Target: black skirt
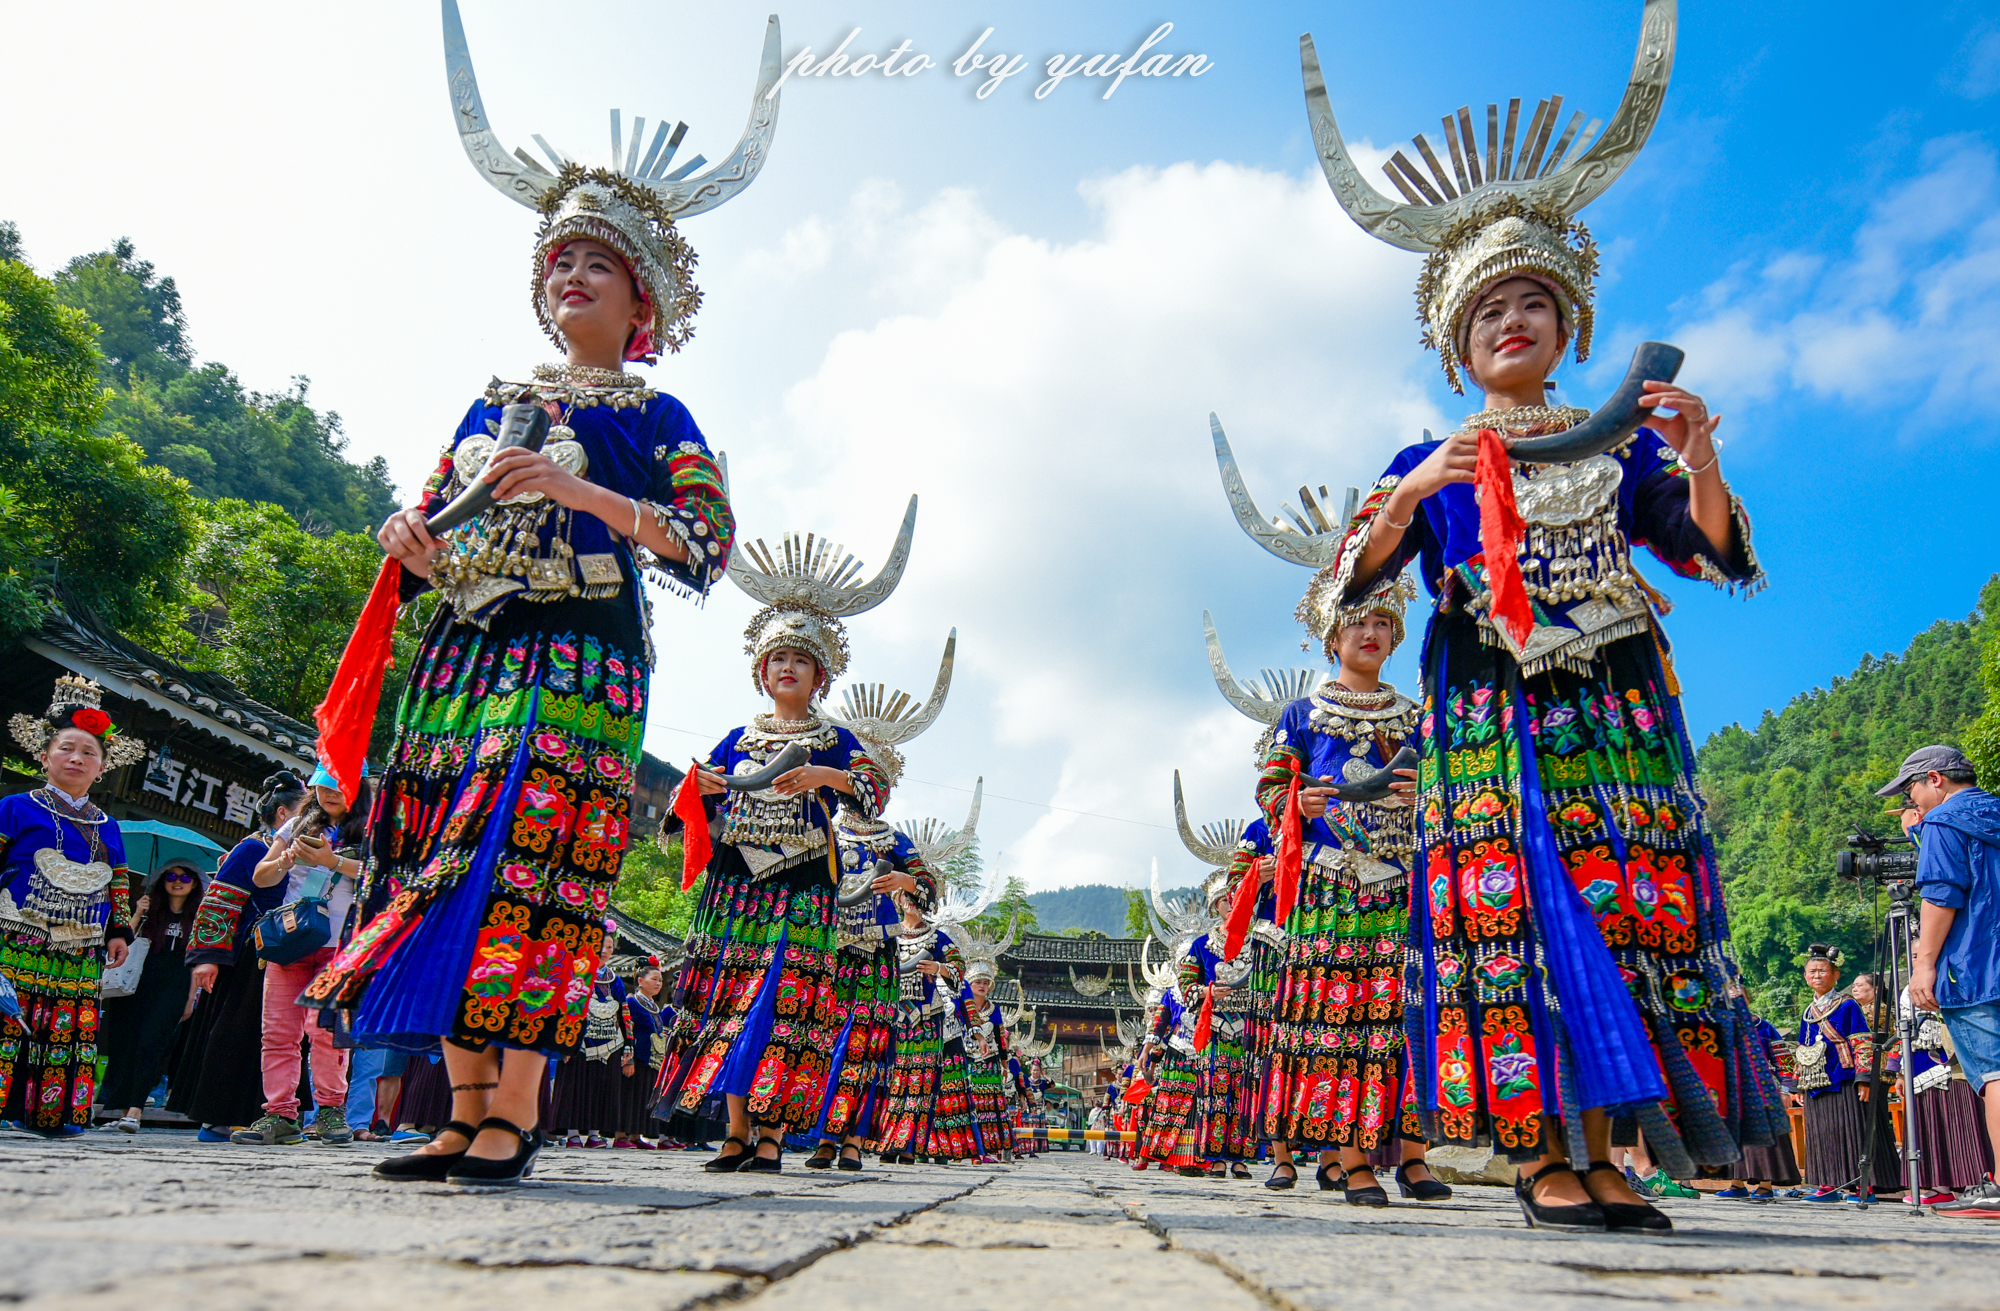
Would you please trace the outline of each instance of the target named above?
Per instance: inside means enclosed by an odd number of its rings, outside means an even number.
[[[1885,1087],[1874,1090],[1868,1103],[1861,1102],[1856,1082],[1807,1097],[1805,1104],[1806,1156],[1804,1175],[1808,1187],[1859,1189],[1861,1167],[1860,1158],[1868,1148],[1869,1120],[1875,1121],[1875,1138],[1871,1167],[1875,1191],[1890,1191],[1902,1188],[1900,1157],[1886,1111]]]
[[[1925,1188],[1962,1189],[1985,1181],[1992,1158],[1981,1098],[1966,1081],[1954,1079],[1942,1085],[1915,1094],[1911,1116],[1921,1151],[1920,1180]]]
[[[599,1062],[589,1060],[579,1054],[565,1059],[557,1070],[554,1078],[549,1125],[551,1129],[603,1133],[620,1131],[625,1115],[625,1099],[621,1058],[614,1054],[611,1060]]]
[[[441,1055],[433,1054],[412,1054],[406,1066],[393,1127],[405,1124],[434,1127],[442,1126],[451,1119],[451,1080]]]
[[[261,1070],[263,977],[254,949],[246,943],[231,965],[222,967],[215,988],[200,999],[183,1052],[183,1059],[171,1077],[168,1110],[183,1114],[203,1125],[246,1126],[264,1114]]]
[[[190,969],[186,964],[184,951],[168,951],[155,946],[148,952],[137,988],[132,995],[105,1000],[101,1017],[99,1051],[108,1063],[98,1099],[106,1108],[120,1112],[140,1106],[157,1081],[178,1030],[188,994]]]

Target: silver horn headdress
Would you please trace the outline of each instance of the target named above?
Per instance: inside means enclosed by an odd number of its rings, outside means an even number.
[[[902,690],[886,691],[882,683],[850,685],[843,694],[840,710],[826,717],[852,731],[869,749],[869,754],[892,787],[899,782],[905,761],[896,747],[917,737],[934,723],[946,700],[954,667],[956,634],[955,627],[949,634],[931,695],[920,704]]]
[[[1208,658],[1213,678],[1224,699],[1242,714],[1267,727],[1274,725],[1290,703],[1309,695],[1327,680],[1324,671],[1301,668],[1260,670],[1263,681],[1240,682],[1232,673],[1222,650],[1211,612],[1203,610],[1203,622]]]
[[[617,248],[648,295],[655,317],[638,346],[650,344],[656,351],[635,350],[628,358],[679,348],[690,335],[688,322],[701,300],[691,278],[694,256],[674,227],[676,220],[715,208],[745,189],[758,174],[769,152],[778,114],[781,40],[778,16],[769,16],[747,125],[733,152],[705,172],[696,172],[707,160],[698,155],[676,169],[671,163],[687,131],[686,124],[658,123],[650,147],[645,147],[645,119],[635,117],[629,147],[624,143],[619,110],[610,110],[611,154],[608,168],[587,169],[536,134],[531,138],[549,159],[549,168],[518,147],[510,153],[498,140],[486,115],[456,0],[441,0],[448,86],[462,146],[478,174],[504,195],[545,215],[537,246],[532,286],[538,316],[560,347],[563,338],[547,314],[541,287],[551,246],[586,236]]]
[[[925,863],[943,880],[947,864],[971,848],[974,841],[983,798],[983,775],[977,779],[968,815],[962,826],[956,829],[947,828],[942,822],[933,818],[902,822],[896,826],[912,843]]]
[[[952,921],[948,935],[959,950],[965,966],[964,978],[969,981],[977,976],[993,980],[999,977],[999,960],[1015,943],[1019,915],[1010,915],[1006,931],[998,941],[985,938],[967,922]]]
[[[1573,335],[1578,361],[1587,358],[1593,326],[1592,291],[1598,256],[1588,233],[1573,217],[1617,179],[1641,150],[1658,118],[1673,64],[1677,0],[1645,0],[1637,51],[1625,94],[1603,133],[1576,111],[1557,135],[1563,100],[1558,95],[1539,102],[1518,137],[1521,100],[1509,100],[1503,136],[1499,105],[1487,105],[1483,157],[1468,105],[1441,119],[1449,167],[1422,134],[1413,142],[1427,168],[1421,171],[1398,149],[1383,168],[1403,201],[1390,200],[1365,179],[1350,156],[1337,125],[1311,36],[1301,36],[1301,65],[1308,116],[1323,171],[1338,202],[1361,227],[1384,242],[1428,256],[1417,296],[1427,344],[1438,350],[1453,390],[1460,390],[1459,319],[1485,289],[1508,277],[1529,276],[1549,286]]]
[[[1199,891],[1193,899],[1170,900],[1162,893],[1159,876],[1158,861],[1155,857],[1152,862],[1150,892],[1147,907],[1153,935],[1169,946],[1176,958],[1197,937],[1213,928],[1219,921],[1206,910],[1204,896]]]
[[[1245,826],[1242,821],[1232,819],[1204,824],[1198,836],[1188,820],[1180,775],[1177,769],[1174,773],[1174,806],[1178,832],[1184,846],[1195,858],[1213,869],[1225,869],[1233,862],[1237,844]]]
[[[814,657],[822,674],[821,695],[846,670],[849,654],[842,618],[862,613],[884,602],[898,584],[908,560],[919,499],[913,494],[887,561],[873,580],[854,582],[863,565],[841,547],[811,533],[786,533],[776,551],[760,540],[743,544],[731,555],[727,574],[742,590],[764,604],[745,629],[745,653],[752,657],[752,683],[763,692],[761,673],[766,656],[781,648],[801,649]]]

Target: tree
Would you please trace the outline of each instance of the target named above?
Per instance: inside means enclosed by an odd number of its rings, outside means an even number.
[[[997,937],[1006,933],[1010,920],[1014,923],[1016,934],[1038,931],[1039,925],[1035,908],[1029,898],[1024,879],[1011,874],[1007,880],[1002,895],[990,906],[985,914],[972,922],[972,927],[985,937]]]
[[[611,893],[611,903],[623,912],[679,938],[686,938],[707,877],[705,872],[690,891],[682,892],[683,852],[680,838],[672,837],[664,849],[652,838],[635,838],[627,846],[619,878]]]
[[[73,258],[54,279],[62,303],[87,313],[100,329],[101,366],[107,381],[129,382],[135,365],[150,364],[154,372],[181,372],[192,364],[183,306],[173,277],[157,278],[153,264],[136,259],[134,243],[121,237],[110,250]]]
[[[41,606],[26,591],[33,577],[58,579],[80,601],[136,641],[154,642],[179,622],[186,598],[178,567],[198,528],[194,504],[186,484],[165,469],[147,464],[142,449],[114,433],[100,431],[105,411],[95,327],[84,314],[59,302],[54,286],[17,259],[0,260],[0,483],[12,496],[7,584],[0,588],[0,636],[16,638],[40,624]]]
[[[1138,888],[1126,888],[1124,892],[1125,900],[1125,930],[1128,937],[1142,939],[1151,932],[1151,922],[1148,912],[1148,892]]]

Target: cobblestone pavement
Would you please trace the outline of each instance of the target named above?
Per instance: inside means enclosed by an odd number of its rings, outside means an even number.
[[[1253,1183],[1182,1179],[1070,1152],[1011,1167],[871,1167],[859,1174],[808,1172],[792,1156],[782,1177],[703,1175],[698,1154],[599,1150],[546,1152],[529,1186],[495,1193],[374,1181],[367,1169],[381,1148],[251,1148],[198,1145],[186,1134],[153,1131],[52,1142],[0,1140],[0,1301],[71,1311],[424,1308],[616,1304],[640,1311],[735,1303],[750,1308],[1002,1308],[1025,1311],[1072,1307],[1293,1308],[1530,1308],[1608,1298],[1627,1304],[1963,1309],[2000,1306],[2000,1224],[1907,1216],[1894,1210],[1670,1200],[1677,1233],[1665,1240],[1529,1233],[1505,1188],[1463,1185],[1451,1203],[1365,1212],[1308,1189],[1275,1195]]]

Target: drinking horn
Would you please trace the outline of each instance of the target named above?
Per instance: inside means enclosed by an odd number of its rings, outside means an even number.
[[[1382,800],[1390,794],[1392,785],[1399,781],[1397,771],[1416,768],[1418,756],[1414,749],[1406,745],[1381,769],[1359,779],[1344,783],[1332,783],[1307,776],[1301,779],[1301,788],[1317,788],[1330,790],[1341,800],[1351,802],[1373,802]]]
[[[843,907],[851,907],[861,904],[874,895],[874,882],[892,872],[893,868],[889,859],[880,858],[865,878],[855,880],[856,885],[850,890],[846,879],[837,894],[837,904]]]
[[[1508,447],[1512,460],[1528,463],[1567,463],[1585,460],[1614,449],[1655,413],[1639,403],[1647,382],[1673,382],[1684,360],[1684,351],[1662,342],[1643,342],[1637,347],[1626,377],[1611,397],[1583,422],[1564,432],[1539,437],[1515,438]]]
[[[766,790],[781,776],[809,762],[810,752],[800,743],[794,742],[785,746],[777,758],[760,770],[746,774],[728,774],[722,776],[728,790],[738,792],[751,792]]]
[[[546,440],[550,426],[549,416],[541,406],[532,404],[514,404],[505,406],[494,453],[518,447],[539,452]],[[463,524],[493,503],[495,484],[477,478],[444,508],[426,520],[426,529],[434,535]]]

